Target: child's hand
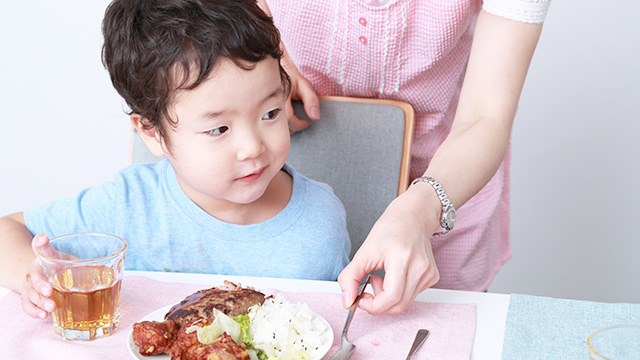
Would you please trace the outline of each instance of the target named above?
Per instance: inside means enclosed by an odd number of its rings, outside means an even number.
[[[44,319],[47,317],[48,313],[53,311],[56,307],[55,303],[50,297],[53,290],[52,286],[44,277],[42,265],[38,256],[38,252],[39,248],[48,244],[49,238],[45,235],[39,234],[34,237],[32,241],[32,248],[36,256],[29,267],[23,283],[21,294],[22,306],[25,313],[29,316]]]

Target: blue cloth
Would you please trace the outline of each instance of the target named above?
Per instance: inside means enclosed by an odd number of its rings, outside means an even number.
[[[344,208],[329,186],[306,178],[287,165],[283,169],[293,177],[293,189],[290,202],[278,215],[262,223],[247,225],[239,225],[222,222],[202,210],[183,192],[178,183],[173,168],[166,159],[157,163],[136,165],[125,168],[117,174],[114,180],[83,191],[75,198],[59,200],[24,212],[26,226],[32,234],[43,233],[50,237],[73,232],[104,232],[118,235],[127,241],[125,268],[133,270],[209,273],[235,275],[335,280],[348,261],[351,246],[346,226],[346,216]]]
[[[502,355],[503,360],[538,360],[547,359],[580,360],[589,359],[589,351],[587,345],[587,339],[592,332],[602,327],[618,324],[640,324],[640,304],[616,303],[603,303],[560,299],[516,294],[512,294],[508,311]]]

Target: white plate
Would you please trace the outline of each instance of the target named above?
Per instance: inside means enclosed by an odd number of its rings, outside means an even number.
[[[310,357],[309,360],[320,360],[325,356],[332,346],[334,338],[332,329],[329,323],[323,317],[312,311],[313,315],[321,320],[327,327],[330,330],[327,335],[325,341],[315,354],[317,356]],[[170,356],[166,354],[162,354],[153,356],[144,356],[139,353],[138,347],[134,342],[132,336],[132,330],[131,328],[127,341],[127,345],[129,352],[134,359],[141,360],[170,360]],[[170,305],[161,308],[149,314],[138,321],[138,322],[147,321],[164,321],[164,317],[174,305]]]

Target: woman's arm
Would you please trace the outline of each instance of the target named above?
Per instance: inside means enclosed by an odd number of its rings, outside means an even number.
[[[453,204],[457,209],[479,191],[493,176],[503,160],[509,141],[512,124],[519,98],[534,51],[542,28],[542,24],[530,24],[511,20],[481,11],[477,23],[469,61],[456,114],[450,134],[435,154],[425,174],[435,178],[441,183]],[[358,282],[368,272],[385,267],[386,274],[383,282],[378,278],[373,281],[375,297],[369,295],[361,298],[360,307],[373,314],[399,313],[405,310],[420,292],[434,285],[439,278],[430,243],[430,236],[438,229],[442,206],[433,189],[428,183],[420,182],[392,202],[377,222],[352,261],[340,275],[339,282],[344,294],[345,306],[349,306],[355,297]]]
[[[542,28],[542,24],[529,24],[507,19],[481,10],[477,23],[469,62],[451,132],[435,154],[425,174],[438,179],[457,208],[482,189],[493,176],[502,162],[509,143],[512,125],[521,92],[534,51]]]

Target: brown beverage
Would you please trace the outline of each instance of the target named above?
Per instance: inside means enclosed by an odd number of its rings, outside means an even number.
[[[61,270],[54,275],[52,280],[53,290],[52,298],[56,304],[56,308],[52,314],[56,333],[68,339],[80,339],[91,340],[97,337],[109,336],[117,328],[121,285],[121,279],[114,281],[114,271],[110,266],[95,265],[73,267]]]

